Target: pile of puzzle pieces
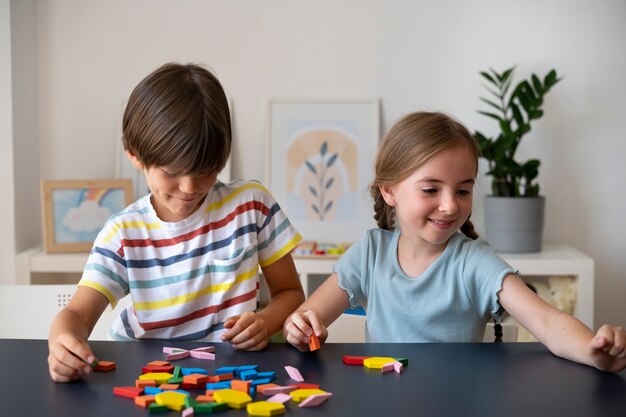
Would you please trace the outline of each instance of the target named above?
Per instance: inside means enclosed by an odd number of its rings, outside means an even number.
[[[171,361],[191,357],[208,360],[215,360],[214,346],[210,346],[191,350],[164,347],[165,361],[152,361],[142,368],[134,386],[113,387],[114,395],[133,399],[136,405],[147,408],[150,414],[163,413],[173,410],[182,412],[183,417],[213,413],[232,409],[241,409],[245,407],[250,416],[271,416],[284,414],[286,410],[285,404],[290,400],[298,404],[299,408],[319,406],[333,394],[320,389],[319,385],[306,383],[298,370],[291,366],[284,366],[289,378],[296,382],[286,385],[279,385],[272,382],[276,377],[276,371],[259,371],[258,365],[230,366],[217,368],[211,376],[207,370],[200,368],[188,368],[172,365]],[[109,371],[115,369],[115,362],[100,361],[94,370]],[[262,400],[254,401],[255,396],[266,397]],[[204,391],[194,396],[191,391]]]

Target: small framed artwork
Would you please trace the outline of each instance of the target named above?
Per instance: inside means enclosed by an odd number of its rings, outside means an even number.
[[[43,217],[44,231],[44,248],[47,253],[66,252],[78,252],[89,251],[98,233],[111,215],[122,210],[133,201],[132,181],[128,179],[113,179],[111,180],[42,180]]]
[[[306,240],[314,240],[344,242],[357,240],[365,230],[375,226],[369,188],[374,172],[374,158],[380,138],[379,115],[379,104],[377,99],[356,100],[319,100],[269,99],[269,129],[267,145],[266,172],[267,185],[294,225]]]

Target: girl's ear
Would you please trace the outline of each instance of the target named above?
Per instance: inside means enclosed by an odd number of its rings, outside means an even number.
[[[380,192],[386,203],[390,206],[395,207],[396,203],[394,196],[394,192],[393,187],[382,185],[384,186],[379,186],[379,188]]]
[[[140,162],[135,154],[128,150],[125,150],[126,155],[134,166],[139,170],[143,172],[144,168],[141,162]]]

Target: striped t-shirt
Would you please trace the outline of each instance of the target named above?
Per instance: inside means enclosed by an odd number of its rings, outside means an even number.
[[[96,239],[79,285],[91,287],[105,295],[113,307],[125,295],[130,294],[132,302],[115,321],[109,334],[115,340],[156,339],[217,341],[224,331],[223,324],[226,318],[249,311],[256,311],[259,286],[259,266],[265,267],[280,259],[297,246],[301,238],[268,190],[256,181],[237,181],[229,184],[217,182],[199,209],[189,217],[179,222],[163,222],[157,216],[150,202],[150,195],[145,196],[108,220]]]

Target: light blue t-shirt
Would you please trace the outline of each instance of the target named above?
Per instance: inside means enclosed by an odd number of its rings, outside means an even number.
[[[366,342],[482,342],[486,324],[499,310],[497,295],[505,276],[516,271],[502,259],[482,239],[473,240],[458,232],[452,236],[442,254],[419,277],[410,277],[402,271],[397,258],[397,249],[400,232],[380,229],[371,229],[342,256],[334,268],[339,277],[339,286],[348,292],[351,307],[361,306],[365,309],[367,318]]]

